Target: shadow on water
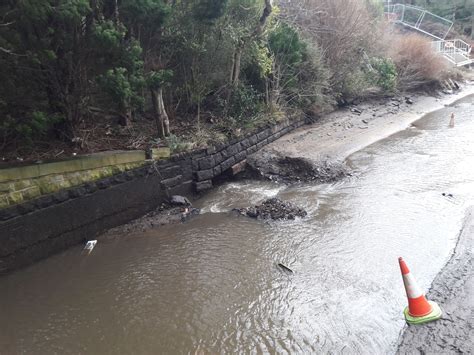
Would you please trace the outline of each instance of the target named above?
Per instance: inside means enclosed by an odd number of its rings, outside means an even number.
[[[466,208],[474,199],[474,121],[473,96],[452,106],[431,114],[415,123],[412,128],[381,141],[351,156],[348,162],[356,171],[355,175],[334,184],[285,186],[269,182],[245,181],[228,183],[211,192],[198,203],[205,213],[185,224],[170,226],[121,238],[101,239],[91,254],[85,257],[78,246],[0,280],[0,348],[7,353],[25,352],[30,353],[221,353],[276,352],[389,353],[394,351],[398,334],[404,323],[402,313],[406,301],[397,262],[398,256],[403,256],[409,263],[421,286],[426,290],[450,255]],[[294,221],[263,222],[228,213],[231,208],[251,205],[273,196],[294,202],[308,211],[308,217]],[[451,112],[456,114],[456,127],[447,128]],[[283,273],[279,263],[294,271]],[[453,194],[454,198],[443,197],[442,192]]]

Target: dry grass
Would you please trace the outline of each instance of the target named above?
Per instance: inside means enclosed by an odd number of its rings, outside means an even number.
[[[392,40],[393,46],[389,49],[389,53],[397,68],[398,74],[398,85],[401,90],[411,90],[439,82],[446,78],[448,71],[448,65],[445,59],[431,49],[430,41],[422,36],[414,34],[408,35],[394,35]]]

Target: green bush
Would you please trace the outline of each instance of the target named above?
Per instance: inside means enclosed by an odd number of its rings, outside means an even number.
[[[236,87],[231,96],[229,106],[228,115],[232,117],[239,122],[245,122],[253,119],[262,111],[263,107],[261,96],[251,85],[242,85]]]
[[[388,92],[392,92],[396,89],[397,83],[397,70],[395,65],[391,59],[385,58],[373,58],[371,62],[372,66],[376,72],[375,76],[375,80],[376,84],[384,90]]]
[[[340,92],[335,95],[339,101],[341,98],[345,100],[354,98],[363,97],[364,95],[373,84],[373,79],[369,73],[365,70],[355,67],[352,71],[346,74],[341,88]]]
[[[58,115],[49,115],[44,112],[38,111],[33,111],[30,115],[26,115],[21,119],[14,118],[8,115],[0,122],[0,135],[8,140],[8,138],[16,138],[26,143],[31,144],[35,138],[45,137],[51,130],[55,124],[62,122],[65,119]]]

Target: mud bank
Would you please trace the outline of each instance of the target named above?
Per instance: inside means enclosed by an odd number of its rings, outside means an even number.
[[[427,113],[438,110],[474,93],[474,80],[462,85],[460,90],[454,94],[441,94],[437,97],[412,94],[407,101],[404,95],[396,97],[373,100],[339,110],[325,116],[310,126],[306,125],[284,136],[262,148],[258,152],[247,157],[248,170],[241,176],[248,178],[262,178],[278,182],[289,183],[304,181],[312,181],[316,183],[323,183],[335,181],[351,174],[344,161],[349,155],[375,142],[404,129]],[[126,233],[134,231],[141,231],[168,224],[187,222],[188,218],[183,219],[180,210],[175,210],[165,207],[160,208],[137,220],[110,231],[106,235]]]
[[[342,162],[350,155],[380,140],[409,127],[414,122],[424,115],[450,105],[466,96],[474,94],[474,81],[469,81],[462,85],[460,90],[453,94],[441,94],[437,97],[415,94],[409,96],[403,95],[387,98],[368,101],[339,110],[325,116],[310,126],[304,126],[288,134],[276,141],[264,147],[258,154],[263,155],[290,158],[303,158],[312,162],[314,166],[319,167],[326,165],[330,162]],[[449,124],[449,116],[446,120]]]
[[[168,201],[166,201],[160,205],[157,209],[145,215],[126,224],[108,230],[102,237],[115,237],[127,234],[142,232],[162,226],[166,225],[183,223],[200,214],[200,210],[193,207],[191,203],[181,205]]]
[[[398,354],[441,354],[464,353],[469,354],[474,352],[474,313],[473,309],[474,301],[474,268],[473,264],[474,236],[474,208],[471,208],[468,213],[456,247],[450,260],[434,280],[427,295],[429,299],[438,303],[443,311],[443,315],[440,320],[420,326],[406,326],[399,340]]]

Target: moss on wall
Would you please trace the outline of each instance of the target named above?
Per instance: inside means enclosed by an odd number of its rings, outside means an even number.
[[[144,151],[132,151],[130,152],[109,152],[80,157],[72,160],[19,167],[4,169],[0,170],[0,209],[24,202],[42,195],[53,193],[60,190],[76,186],[108,177],[133,169],[137,168],[146,164]],[[169,153],[153,157],[156,159],[169,157]]]

